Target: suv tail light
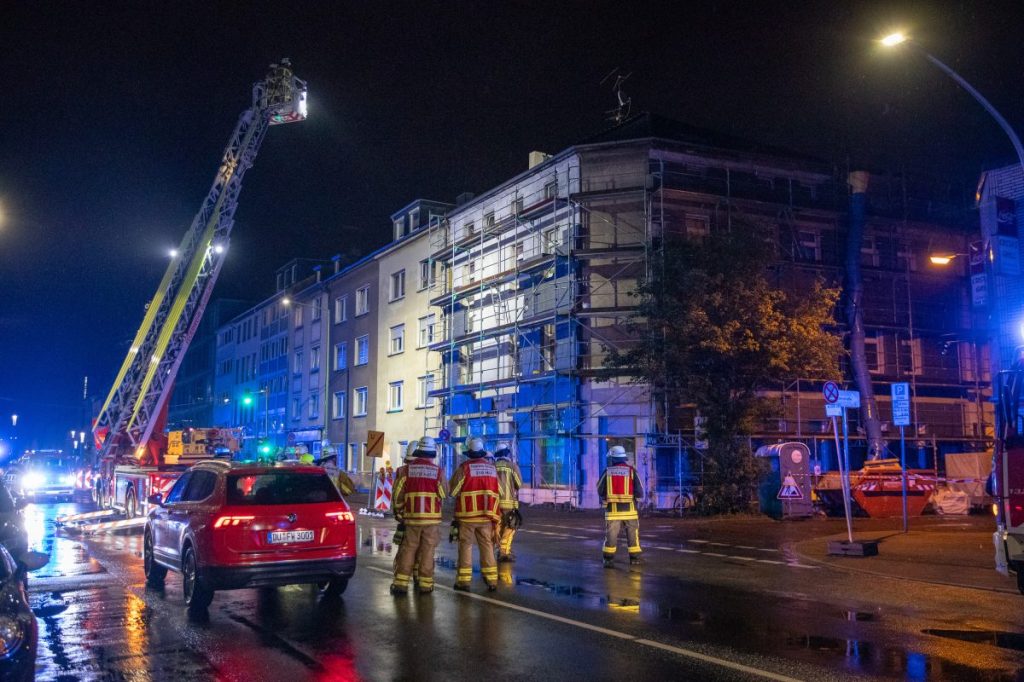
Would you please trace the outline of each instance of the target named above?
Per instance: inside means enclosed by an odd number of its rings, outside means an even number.
[[[325,513],[325,516],[330,519],[334,519],[336,523],[337,522],[350,521],[348,522],[354,521],[354,515],[349,511],[337,511],[333,512],[329,512]]]
[[[251,515],[228,515],[219,517],[215,522],[213,528],[220,528],[230,526],[238,526],[240,523],[245,522],[252,521],[255,517]]]

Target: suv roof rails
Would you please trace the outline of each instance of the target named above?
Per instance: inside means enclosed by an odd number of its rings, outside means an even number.
[[[206,459],[200,461],[195,464],[198,465],[216,465],[223,466],[227,468],[231,468],[233,463],[229,460],[219,459]]]

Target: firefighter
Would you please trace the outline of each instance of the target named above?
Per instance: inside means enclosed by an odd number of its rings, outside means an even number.
[[[522,476],[519,468],[512,458],[512,452],[507,442],[499,442],[495,451],[495,464],[499,485],[499,505],[501,513],[497,533],[499,545],[498,550],[498,562],[513,562],[515,558],[511,548],[515,534],[522,521],[521,516],[518,510],[519,506],[518,494],[522,484]]]
[[[486,461],[486,453],[482,439],[474,437],[470,439],[464,452],[467,458],[453,473],[449,488],[456,501],[453,525],[453,535],[457,534],[459,542],[457,573],[454,589],[469,592],[472,574],[472,546],[477,544],[482,576],[490,591],[497,590],[497,566],[494,553],[494,529],[499,520],[499,492],[497,472],[494,465]]]
[[[609,464],[597,483],[598,496],[605,507],[606,536],[603,552],[603,560],[605,568],[612,567],[617,548],[618,538],[621,527],[625,526],[630,564],[640,564],[639,522],[636,501],[643,497],[643,488],[635,468],[628,463],[628,456],[624,447],[616,445],[611,448],[608,453]]]
[[[404,535],[400,542],[395,564],[394,580],[390,587],[391,594],[402,595],[407,593],[414,569],[419,566],[417,589],[420,594],[432,593],[434,586],[434,554],[439,538],[439,527],[442,516],[442,503],[446,493],[441,468],[435,463],[436,449],[434,439],[425,436],[419,440],[413,453],[414,457],[407,464],[399,469],[399,477],[395,484],[393,502],[394,514]]]

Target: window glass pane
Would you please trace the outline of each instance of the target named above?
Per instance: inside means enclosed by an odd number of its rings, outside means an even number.
[[[339,492],[326,474],[312,474],[292,472],[268,473],[228,476],[227,491],[227,501],[229,505],[263,505],[312,504],[342,501]]]
[[[186,472],[174,485],[171,490],[167,495],[166,502],[175,502],[180,501],[183,493],[193,473],[194,472]]]
[[[192,476],[187,489],[182,496],[182,501],[200,501],[205,499],[211,495],[214,489],[217,476],[212,472],[200,470],[192,471]]]

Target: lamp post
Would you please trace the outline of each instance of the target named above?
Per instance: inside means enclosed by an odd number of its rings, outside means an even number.
[[[920,54],[950,77],[972,96],[996,121],[1008,136],[1017,154],[1023,172],[1024,170],[1024,148],[1018,136],[1006,120],[983,95],[982,95],[961,76],[951,68],[928,52],[918,43],[902,32],[894,32],[880,39],[879,42],[886,47],[907,46]]]

